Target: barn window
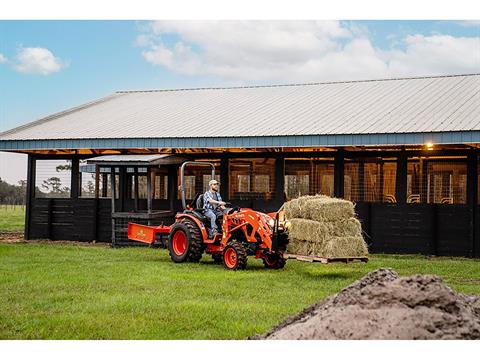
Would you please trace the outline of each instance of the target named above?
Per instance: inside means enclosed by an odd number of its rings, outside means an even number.
[[[35,185],[35,198],[69,198],[71,195],[71,174],[72,164],[70,160],[36,160]]]
[[[206,192],[208,189],[208,184],[211,179],[211,167],[203,165],[187,165],[185,168],[184,182],[185,192],[185,196],[187,200],[192,200],[197,194]],[[210,159],[204,160],[199,159],[195,161],[202,162],[209,162],[214,164],[215,168],[215,176],[216,180],[220,182],[220,160],[212,160]],[[178,174],[178,183],[180,186],[180,168]],[[178,193],[178,200],[181,196],[180,190]],[[220,193],[222,193],[222,189],[220,187]]]
[[[111,175],[111,167],[99,167],[99,189],[98,193],[100,198],[112,198]],[[116,198],[119,198],[119,168],[115,168],[115,178]]]
[[[154,175],[153,188],[152,190],[154,199],[161,199],[165,200],[168,199],[168,174],[166,169],[160,169],[160,171],[157,171]]]
[[[79,196],[83,198],[96,198],[97,176],[96,165],[88,164],[87,165],[86,160],[80,160],[79,165]]]
[[[430,157],[408,158],[407,185],[407,203],[426,203],[449,204],[466,204],[467,174],[467,163],[465,157],[452,158]]]
[[[333,159],[285,159],[285,195],[287,199],[295,198],[304,195],[309,195],[322,194],[330,196],[334,196],[334,166]]]
[[[396,158],[379,158],[345,159],[344,172],[344,195],[345,199],[352,201],[397,203],[396,194]]]
[[[127,196],[131,199],[137,198],[138,199],[147,199],[148,195],[147,182],[147,173],[148,169],[144,167],[140,167],[136,168],[134,167],[127,167],[126,171],[127,173],[127,183],[128,191]],[[138,187],[138,194],[135,194],[136,186]]]
[[[230,185],[230,199],[235,200],[264,199],[267,200],[273,198],[275,191],[275,159],[267,158],[255,158],[251,159],[231,159],[229,163]]]

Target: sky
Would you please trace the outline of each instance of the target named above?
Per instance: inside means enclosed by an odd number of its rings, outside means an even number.
[[[177,20],[157,21],[12,21],[2,20],[0,24],[0,132],[112,93],[119,90],[157,89],[294,83],[473,73],[480,73],[480,21],[358,21],[306,21],[181,21]],[[25,156],[0,153],[0,178],[13,183],[26,177]]]

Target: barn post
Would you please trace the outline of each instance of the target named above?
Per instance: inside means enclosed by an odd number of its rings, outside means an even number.
[[[220,164],[220,181],[223,191],[222,190],[223,195],[222,196],[227,202],[230,201],[229,194],[229,160],[227,156],[222,156]]]
[[[407,178],[408,168],[407,161],[407,157],[404,147],[399,154],[397,158],[397,162],[396,185],[396,199],[398,205],[402,205],[406,204],[407,192]]]
[[[334,196],[338,198],[344,198],[344,153],[343,149],[339,149],[335,155],[334,162]]]
[[[177,171],[178,167],[174,165],[170,165],[172,166],[168,166],[168,197],[170,205],[170,210],[175,212],[177,210],[176,205],[177,188],[178,184]]]
[[[35,196],[35,181],[36,163],[34,155],[29,154],[27,161],[27,177],[25,207],[25,220],[24,239],[27,240],[31,239],[30,233],[31,213],[33,197]]]
[[[80,194],[80,183],[79,179],[80,175],[79,166],[79,161],[78,157],[74,156],[71,161],[72,161],[71,166],[71,199],[78,199]]]
[[[111,168],[111,220],[112,232],[111,236],[112,242],[112,246],[115,246],[115,221],[114,217],[115,209],[115,200],[117,195],[116,190],[115,167],[113,165]]]
[[[278,204],[277,208],[272,210],[277,210],[284,203],[286,199],[285,192],[285,158],[284,154],[280,154],[276,156],[275,171],[275,186],[276,190],[275,199]]]
[[[478,207],[477,203],[478,195],[478,164],[477,155],[476,151],[472,151],[468,156],[467,169],[467,204],[469,205],[471,214],[471,232],[472,246],[470,254],[474,257],[480,257],[480,241],[479,234],[477,230],[477,217]]]

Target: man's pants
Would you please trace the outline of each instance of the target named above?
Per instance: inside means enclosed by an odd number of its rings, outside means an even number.
[[[224,214],[224,213],[225,212],[220,209],[214,210],[208,209],[204,212],[205,216],[209,218],[211,223],[211,228],[206,230],[209,230],[209,237],[210,237],[214,236],[212,235],[218,232],[218,228],[216,222],[216,218]]]

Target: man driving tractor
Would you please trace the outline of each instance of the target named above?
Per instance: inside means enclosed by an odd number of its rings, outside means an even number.
[[[216,222],[217,217],[223,215],[227,209],[225,207],[226,203],[222,201],[222,199],[218,190],[220,185],[218,181],[214,180],[209,180],[209,189],[204,195],[204,205],[205,211],[204,215],[209,218],[212,226],[208,229],[209,237],[212,238],[219,234],[218,228]]]

